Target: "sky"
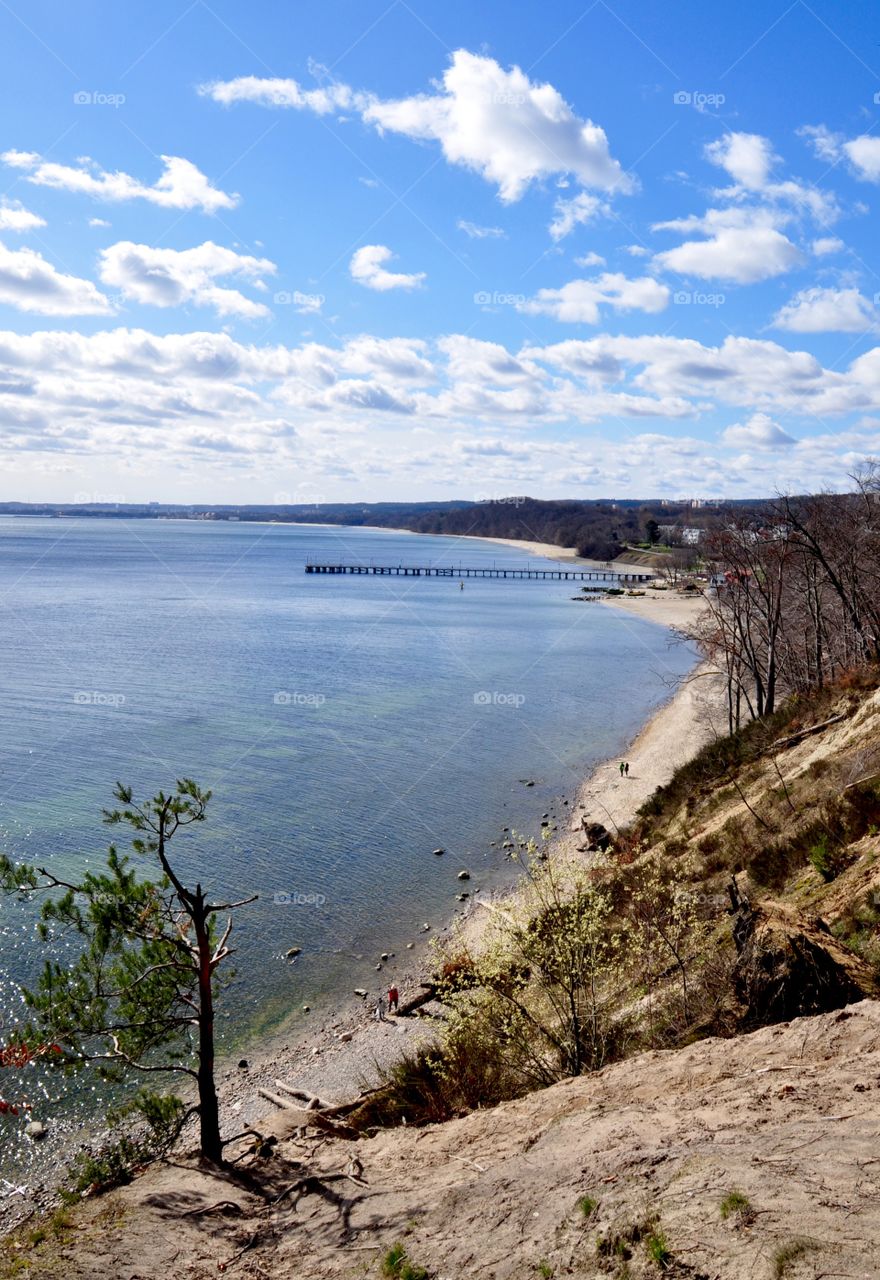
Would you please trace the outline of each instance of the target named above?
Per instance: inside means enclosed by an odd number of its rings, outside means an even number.
[[[410,0],[256,0],[154,0],[149,6],[90,0],[2,0],[0,17],[0,501],[275,503],[547,497],[739,497],[844,486],[863,458],[880,455],[880,271],[876,233],[880,183],[880,11],[864,0],[622,0],[548,4]]]

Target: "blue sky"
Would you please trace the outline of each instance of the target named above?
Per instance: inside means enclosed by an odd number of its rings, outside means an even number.
[[[741,496],[802,487],[841,487],[861,457],[880,454],[880,287],[875,212],[880,194],[880,20],[868,3],[604,3],[509,4],[172,2],[138,6],[20,0],[0,8],[2,123],[0,178],[0,497],[38,500],[325,501],[505,496]]]

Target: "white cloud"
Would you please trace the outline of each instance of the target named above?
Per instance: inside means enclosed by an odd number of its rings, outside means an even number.
[[[10,150],[0,155],[4,163],[23,172],[30,183],[115,202],[141,198],[162,207],[186,210],[199,209],[207,213],[235,207],[240,197],[234,194],[228,194],[213,186],[208,178],[191,162],[180,157],[162,156],[163,172],[153,185],[147,185],[123,172],[107,172],[86,157],[71,166],[45,161],[38,153]]]
[[[46,225],[45,219],[26,209],[19,201],[2,198],[0,202],[0,231],[6,231],[25,232]]]
[[[596,324],[600,322],[600,307],[604,306],[621,311],[638,310],[648,313],[656,313],[665,309],[669,302],[670,290],[650,277],[630,279],[619,273],[604,273],[593,280],[574,280],[557,289],[540,289],[535,297],[520,305],[518,309],[531,314],[546,314],[562,322]]]
[[[559,175],[573,175],[582,185],[606,191],[629,191],[636,185],[611,155],[605,130],[588,119],[579,117],[552,84],[533,82],[517,65],[506,71],[495,59],[460,50],[455,51],[435,91],[388,101],[339,83],[305,91],[296,81],[247,77],[204,85],[201,92],[224,104],[248,101],[270,106],[310,110],[322,115],[332,111],[354,112],[381,132],[396,132],[415,140],[438,142],[448,163],[471,169],[496,186],[503,202],[518,201],[532,182]]]
[[[111,225],[110,221],[97,217],[88,219],[88,226],[94,228],[109,228]]]
[[[758,218],[753,225],[731,225],[724,217],[713,221],[712,215],[720,211],[709,210],[704,228],[710,234],[708,239],[687,241],[675,248],[657,254],[653,262],[660,268],[689,276],[730,281],[742,284],[753,283],[785,273],[801,263],[801,253],[783,233]]]
[[[590,251],[585,254],[574,259],[576,265],[582,266],[588,268],[594,266],[600,266],[605,264],[606,259],[594,251]]]
[[[778,158],[774,154],[769,140],[759,135],[737,132],[725,134],[721,139],[707,145],[706,154],[712,163],[724,168],[738,185],[753,191],[763,189]]]
[[[506,233],[502,228],[491,226],[482,226],[466,219],[458,219],[457,228],[473,239],[501,239],[506,238]]]
[[[856,177],[869,182],[880,182],[880,136],[862,135],[847,140],[844,134],[832,132],[824,125],[814,126],[805,126],[797,132],[808,140],[818,158],[831,163],[846,157]]]
[[[45,315],[106,315],[114,310],[108,299],[90,281],[60,272],[40,254],[28,248],[12,251],[0,243],[0,302],[13,306],[20,310]]]
[[[821,237],[814,240],[811,245],[812,251],[816,256],[825,256],[839,252],[845,248],[844,242],[840,239],[836,237]]]
[[[350,272],[352,279],[368,288],[382,292],[397,289],[409,290],[419,287],[425,278],[425,272],[409,274],[390,272],[385,268],[385,264],[394,258],[392,250],[384,245],[366,245],[357,250],[352,257],[350,264]]]
[[[800,333],[843,332],[864,332],[878,329],[878,314],[876,308],[855,288],[831,288],[813,287],[801,291],[777,313],[772,322],[774,327]]]
[[[730,132],[706,147],[706,156],[713,163],[724,169],[733,180],[734,186],[716,191],[716,196],[735,201],[758,198],[769,204],[786,204],[800,212],[808,214],[821,225],[829,225],[841,215],[836,196],[813,185],[806,185],[796,180],[772,181],[770,175],[781,159],[773,152],[770,140],[760,135],[737,132]]]
[[[569,199],[559,198],[554,205],[555,215],[549,226],[551,237],[557,241],[569,235],[576,226],[587,224],[600,215],[608,212],[608,206],[606,202],[586,192],[582,192]]]
[[[843,149],[859,177],[871,182],[880,182],[880,138],[872,136],[861,136],[844,143]]]
[[[208,479],[229,501],[277,492],[283,474],[330,479],[314,486],[329,496],[347,476],[353,501],[367,481],[389,496],[479,491],[566,493],[574,475],[595,493],[693,492],[770,493],[779,482],[779,449],[785,448],[785,484],[800,491],[843,484],[857,458],[880,453],[880,345],[840,369],[824,368],[813,355],[768,341],[731,337],[715,347],[672,336],[601,335],[514,350],[454,333],[434,342],[364,335],[336,344],[241,343],[220,332],[157,333],[123,329],[87,334],[59,328],[31,333],[0,332],[0,412],[4,426],[0,446],[4,476],[25,477],[25,453],[39,497],[62,468],[129,478],[118,490],[128,493],[142,474],[140,497],[173,469],[180,492],[198,497]],[[719,422],[726,405],[736,410],[729,440],[698,424]],[[786,446],[782,415],[804,427],[796,444]],[[413,425],[434,429],[434,436],[416,437]],[[459,448],[450,441],[450,429],[467,441]],[[851,414],[856,426],[831,420]]]
[[[275,265],[268,260],[240,254],[209,241],[190,249],[180,251],[121,241],[102,251],[100,261],[100,275],[103,282],[120,290],[124,296],[140,303],[162,307],[178,306],[188,302],[212,307],[222,316],[232,315],[253,318],[269,315],[269,309],[264,305],[253,301],[237,290],[219,286],[216,280],[231,277],[245,280],[257,287],[265,287],[261,277],[275,273]]]
[[[367,95],[359,94],[344,84],[336,83],[310,90],[304,89],[292,78],[263,78],[252,76],[242,76],[226,82],[218,81],[206,83],[199,87],[199,93],[225,106],[248,102],[262,106],[308,110],[321,116],[366,105]]]
[[[772,419],[766,413],[754,413],[745,424],[734,424],[724,430],[722,437],[725,444],[739,448],[777,449],[791,447],[797,443],[795,439],[789,435]]]

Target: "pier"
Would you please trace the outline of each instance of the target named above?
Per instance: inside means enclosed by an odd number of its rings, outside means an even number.
[[[618,584],[637,584],[651,581],[655,575],[650,572],[605,570],[522,568],[488,566],[484,567],[449,566],[445,565],[385,565],[357,562],[324,563],[306,562],[305,569],[306,574],[339,574],[384,575],[411,577],[445,577],[463,580],[467,578],[516,579],[572,581],[598,581]]]

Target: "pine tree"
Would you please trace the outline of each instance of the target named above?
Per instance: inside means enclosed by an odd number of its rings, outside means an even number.
[[[154,1074],[190,1077],[197,1088],[201,1154],[219,1164],[223,1153],[215,1078],[214,1000],[222,979],[217,971],[231,953],[232,912],[255,897],[236,902],[212,902],[200,884],[186,886],[170,862],[169,845],[178,831],[204,820],[211,795],[190,779],[181,779],[171,794],[160,793],[142,804],[134,803],[131,789],[117,783],[114,793],[118,808],[103,811],[106,824],[131,828],[134,861],[110,845],[105,869],[68,882],[47,867],[22,865],[0,855],[0,888],[26,896],[41,891],[51,894],[42,905],[38,928],[42,939],[49,941],[60,932],[78,934],[81,944],[76,960],[65,965],[49,958],[34,990],[22,990],[31,1021],[16,1034],[21,1053],[41,1055],[52,1066],[81,1068],[94,1063],[107,1080]]]

